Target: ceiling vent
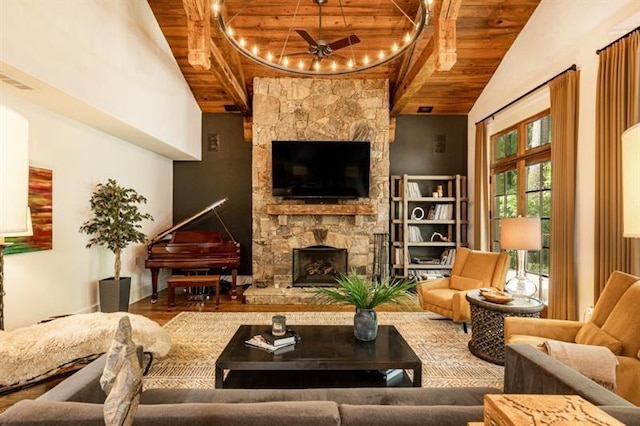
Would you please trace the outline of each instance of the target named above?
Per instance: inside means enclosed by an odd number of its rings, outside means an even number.
[[[224,108],[226,112],[239,112],[239,108],[235,105],[224,105]]]
[[[433,110],[433,106],[419,106],[417,110],[418,113],[431,113]]]
[[[4,83],[8,84],[21,90],[35,90],[35,89],[5,74],[1,73],[0,74],[0,81]]]

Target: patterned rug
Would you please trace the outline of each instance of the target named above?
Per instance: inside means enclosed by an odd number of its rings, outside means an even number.
[[[235,332],[238,326],[244,324],[270,324],[273,313],[267,312],[235,313],[211,312],[182,312],[164,326],[172,338],[172,348],[166,357],[155,361],[144,381],[144,388],[215,388],[215,361]],[[471,335],[463,332],[460,326],[429,312],[378,312],[379,324],[395,326],[423,362],[423,387],[489,386],[501,389],[503,384],[503,367],[486,362],[472,355],[466,347]],[[287,326],[295,329],[295,325],[353,325],[353,312],[284,312],[287,318]]]

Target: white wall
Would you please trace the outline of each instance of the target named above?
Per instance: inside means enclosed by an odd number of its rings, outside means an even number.
[[[201,141],[201,112],[146,1],[64,0],[1,0],[0,5],[0,71],[37,89],[29,95],[33,101],[135,144],[177,160],[200,159]]]
[[[0,102],[22,113],[30,122],[30,165],[53,169],[53,250],[5,256],[5,328],[9,330],[32,324],[53,315],[97,310],[97,280],[113,275],[113,255],[104,248],[85,248],[89,236],[78,233],[78,228],[89,216],[89,199],[96,184],[113,177],[123,186],[134,188],[150,201],[142,208],[156,218],[154,222],[145,222],[142,231],[151,236],[172,225],[173,160],[199,159],[201,155],[201,113],[178,67],[146,1],[64,0],[0,0],[0,72],[29,86],[35,90],[22,90],[0,81]],[[132,277],[132,302],[151,294],[150,272],[144,267],[144,245],[137,245],[124,251],[122,275]]]
[[[580,71],[580,91],[578,148],[576,230],[576,269],[578,285],[578,311],[581,316],[587,307],[593,304],[594,220],[595,215],[593,190],[595,169],[595,101],[598,58],[595,52],[629,31],[640,25],[640,3],[636,0],[543,0],[540,4],[495,73],[469,114],[469,187],[473,188],[475,145],[475,123],[575,63]],[[529,115],[533,103],[544,109],[549,106],[547,93],[543,90],[530,99],[520,102],[496,117],[496,124],[490,124],[491,131],[497,131]]]

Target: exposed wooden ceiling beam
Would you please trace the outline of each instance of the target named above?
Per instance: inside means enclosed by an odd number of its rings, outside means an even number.
[[[210,23],[211,17],[211,11],[204,0],[183,0],[183,6],[186,12],[188,23],[188,61],[191,66],[198,71],[211,70],[220,83],[224,91],[228,94],[244,116],[250,116],[251,112],[246,88],[242,74],[240,70],[238,57],[224,53],[220,48],[222,38],[217,30],[212,31]],[[235,60],[237,66],[233,67],[226,61],[225,56]]]
[[[211,66],[209,50],[210,34],[210,8],[205,6],[205,0],[183,0],[183,6],[186,12],[188,20],[187,28],[188,44],[188,63],[197,70],[208,70]]]
[[[434,35],[425,47],[419,54],[411,67],[402,80],[398,82],[391,99],[391,108],[390,115],[394,117],[401,113],[411,100],[419,91],[431,75],[436,71],[449,71],[456,61],[456,21],[462,0],[444,0],[437,3],[434,9],[435,20]]]

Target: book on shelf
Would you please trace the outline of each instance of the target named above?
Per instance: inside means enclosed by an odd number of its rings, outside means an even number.
[[[276,346],[269,343],[267,341],[262,335],[256,335],[249,339],[245,341],[246,345],[264,350],[275,354],[279,354],[289,352],[295,348],[295,343],[284,345]]]
[[[440,261],[441,264],[450,266],[454,264],[456,253],[456,249],[445,249],[442,254]]]
[[[264,339],[270,344],[274,346],[278,346],[288,345],[296,343],[296,335],[290,331],[286,331],[283,336],[274,336],[271,331],[265,329],[261,334]]]
[[[419,227],[417,226],[408,226],[409,241],[414,242],[422,242],[423,238]]]
[[[420,188],[417,182],[408,182],[407,185],[407,193],[408,197],[413,198],[419,198],[422,196],[421,193]]]

